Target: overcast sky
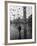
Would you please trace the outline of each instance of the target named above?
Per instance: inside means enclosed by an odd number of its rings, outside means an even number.
[[[16,18],[15,19],[19,17],[22,18],[23,16],[23,7],[21,6],[11,6],[13,7],[9,7],[9,14],[11,18],[12,21],[14,18]],[[32,13],[32,7],[30,6],[26,6],[26,18],[28,18]],[[14,16],[15,16],[16,17],[14,17]]]
[[[31,6],[27,6],[26,9],[26,13],[27,19],[32,13],[32,7]]]

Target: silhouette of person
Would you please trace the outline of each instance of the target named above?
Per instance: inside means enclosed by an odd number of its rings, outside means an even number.
[[[19,35],[19,39],[21,39],[21,35],[20,30],[21,32],[21,26],[18,27]]]
[[[21,26],[18,27],[19,33],[21,30]]]

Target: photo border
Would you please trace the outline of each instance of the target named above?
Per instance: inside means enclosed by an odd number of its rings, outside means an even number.
[[[11,45],[22,44],[29,44],[36,43],[36,3],[28,2],[24,2],[12,1],[5,1],[5,45]],[[8,3],[15,3],[26,4],[34,4],[35,6],[35,41],[33,42],[29,42],[17,43],[8,43],[8,37],[7,39],[8,33],[8,29],[7,31],[8,27],[7,25],[8,25],[7,21],[8,23],[8,15],[7,17],[8,11],[7,12],[8,8]]]

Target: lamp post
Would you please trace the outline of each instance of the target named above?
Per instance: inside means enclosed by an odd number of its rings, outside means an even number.
[[[24,38],[25,40],[27,36],[26,25],[26,7],[23,7],[23,12],[24,24]]]

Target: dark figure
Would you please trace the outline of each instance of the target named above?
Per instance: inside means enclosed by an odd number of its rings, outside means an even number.
[[[10,19],[10,24],[12,24],[12,21]]]
[[[21,26],[18,27],[19,35],[19,39],[21,39],[21,31],[20,33],[21,29]]]
[[[21,26],[18,27],[19,33],[21,30]]]

